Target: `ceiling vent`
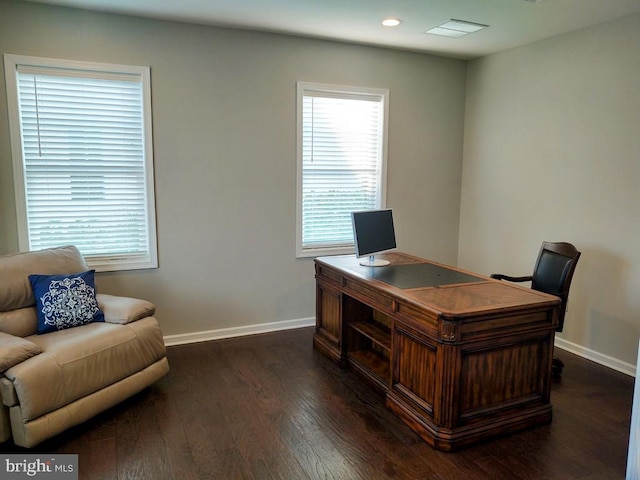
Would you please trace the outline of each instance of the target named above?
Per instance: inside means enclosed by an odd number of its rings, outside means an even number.
[[[462,20],[452,19],[451,20],[431,29],[424,33],[443,36],[456,38],[461,37],[488,27],[488,25]]]

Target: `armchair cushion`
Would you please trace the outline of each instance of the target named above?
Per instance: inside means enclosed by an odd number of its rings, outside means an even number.
[[[14,310],[4,311],[0,311],[0,332],[2,332],[16,336],[23,337],[29,336],[37,333],[37,314],[35,305],[29,307],[19,308]]]
[[[46,333],[78,326],[93,322],[104,322],[104,315],[99,308],[95,292],[94,270],[68,275],[28,275],[32,287],[36,303],[38,322],[38,334]]]
[[[0,313],[21,308],[30,307],[35,304],[33,293],[28,277],[29,274],[36,273],[51,275],[71,274],[88,270],[86,263],[75,246],[57,248],[0,256]],[[35,328],[32,333],[36,332]]]
[[[4,375],[11,383],[20,404],[22,422],[28,422],[118,382],[144,369],[166,355],[161,331],[154,317],[148,317],[126,325],[119,325],[95,322],[74,328],[54,332],[44,335],[33,335],[27,339],[39,346],[43,353],[18,364],[6,371]]]
[[[144,300],[133,298],[116,296],[105,294],[97,294],[97,299],[99,307],[103,311],[106,323],[125,324],[130,323],[148,316],[154,315],[156,306],[152,303]]]
[[[3,372],[21,362],[42,352],[39,346],[28,340],[23,338],[0,332],[0,372]]]

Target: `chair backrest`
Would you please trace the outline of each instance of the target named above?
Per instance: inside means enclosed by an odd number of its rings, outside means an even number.
[[[572,244],[564,242],[543,242],[539,254],[533,273],[531,288],[540,291],[558,296],[562,302],[557,331],[562,331],[569,291],[573,275],[579,258],[581,254]]]
[[[48,275],[73,274],[89,270],[81,254],[75,246],[66,246],[35,251],[12,254],[0,257],[0,332],[22,337],[35,334],[37,330],[35,300],[28,276],[32,274],[43,274]]]

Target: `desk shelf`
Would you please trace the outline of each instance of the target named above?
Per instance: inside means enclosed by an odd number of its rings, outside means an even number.
[[[389,329],[378,323],[363,321],[359,322],[354,322],[350,324],[352,329],[370,339],[373,343],[377,345],[385,351],[390,353],[391,346],[391,342]]]
[[[389,388],[390,374],[390,363],[388,358],[381,354],[373,350],[360,350],[358,351],[352,351],[348,353],[348,357],[351,364],[354,368],[367,377],[375,384],[385,391]]]
[[[386,391],[390,386],[391,377],[390,372],[391,340],[390,319],[383,315],[370,309],[365,310],[369,313],[356,320],[349,322],[348,344],[347,355],[352,366],[380,388]]]

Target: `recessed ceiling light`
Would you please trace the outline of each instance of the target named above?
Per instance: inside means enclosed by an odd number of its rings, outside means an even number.
[[[424,33],[426,33],[450,37],[461,37],[470,33],[472,33],[488,27],[487,25],[461,20],[451,19],[451,20],[429,30]]]
[[[385,26],[390,27],[394,27],[399,25],[403,22],[399,19],[395,18],[387,18],[382,21],[382,25]]]

